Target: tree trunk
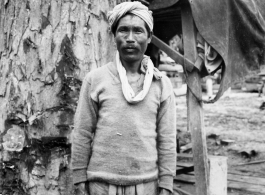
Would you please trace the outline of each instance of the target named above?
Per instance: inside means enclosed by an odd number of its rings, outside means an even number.
[[[114,41],[107,22],[107,11],[123,0],[18,0],[0,0],[0,131],[1,135],[0,156],[1,165],[0,182],[0,194],[17,195],[29,194],[46,195],[69,195],[75,194],[72,182],[69,165],[70,161],[70,137],[73,126],[73,118],[83,77],[91,70],[101,66],[112,60],[115,49]]]

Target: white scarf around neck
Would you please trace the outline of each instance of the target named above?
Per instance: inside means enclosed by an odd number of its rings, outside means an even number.
[[[129,83],[128,80],[126,73],[126,71],[122,64],[120,58],[119,53],[117,50],[116,56],[116,60],[117,68],[121,82],[123,94],[127,102],[134,104],[139,102],[143,100],[147,94],[149,90],[153,79],[154,71],[154,66],[151,60],[148,56],[144,56],[144,60],[146,58],[148,58],[147,67],[144,80],[143,89],[136,95]],[[142,60],[141,65],[142,67],[142,64],[143,60]]]

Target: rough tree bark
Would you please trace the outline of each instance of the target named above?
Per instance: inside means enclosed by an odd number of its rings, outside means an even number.
[[[103,65],[114,57],[115,47],[111,33],[108,27],[106,15],[108,10],[124,0],[0,0],[0,131],[1,135],[0,156],[1,165],[0,180],[0,194],[19,195],[29,194],[46,195],[69,195],[75,194],[72,184],[69,166],[70,158],[70,137],[73,126],[73,118],[83,77],[89,71]]]

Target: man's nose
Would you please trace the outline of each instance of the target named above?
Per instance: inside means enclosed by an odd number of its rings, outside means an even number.
[[[127,40],[126,41],[130,43],[135,42],[134,38],[133,33],[134,32],[130,31],[127,37]]]

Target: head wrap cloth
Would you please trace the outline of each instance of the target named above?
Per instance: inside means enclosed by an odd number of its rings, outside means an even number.
[[[152,11],[149,11],[147,7],[141,3],[139,2],[124,2],[120,4],[116,6],[115,6],[113,10],[108,12],[108,20],[110,24],[112,32],[114,33],[113,31],[113,27],[116,25],[120,18],[121,18],[128,13],[133,14],[139,17],[146,22],[146,23],[150,29],[151,33],[153,30],[153,22]]]

